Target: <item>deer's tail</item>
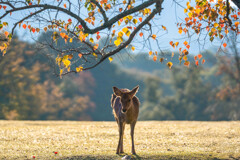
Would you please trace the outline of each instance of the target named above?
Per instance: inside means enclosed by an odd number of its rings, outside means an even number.
[[[111,106],[113,109],[114,105],[115,98],[118,97],[114,94],[112,94],[111,99]]]

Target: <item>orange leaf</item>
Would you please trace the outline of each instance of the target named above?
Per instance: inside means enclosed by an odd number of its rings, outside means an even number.
[[[66,4],[64,4],[64,8],[67,8]]]
[[[6,10],[7,6],[3,6],[4,10]]]
[[[154,34],[153,33],[152,37],[155,41],[156,39],[156,35]]]
[[[199,65],[199,61],[197,60],[196,59],[195,63],[198,67]]]
[[[7,38],[9,34],[9,32],[5,31],[4,33]]]
[[[205,62],[205,59],[202,59],[202,64],[206,63]]]
[[[169,43],[172,47],[173,45],[173,41],[170,41]]]
[[[23,28],[26,29],[27,25],[25,24],[23,24]]]
[[[68,58],[71,60],[73,58],[73,54],[69,54],[71,55],[68,55]]]
[[[198,58],[201,59],[202,57],[202,55],[200,54],[198,54]]]
[[[139,35],[140,35],[141,38],[143,35],[142,31]]]
[[[186,48],[189,49],[190,47],[190,45],[187,45]]]
[[[152,51],[149,51],[149,52],[150,57],[153,53]]]
[[[195,62],[197,60],[197,56],[194,56]]]
[[[185,64],[184,65],[188,67],[189,67],[190,63],[191,62],[187,61],[183,63]]]
[[[153,56],[153,61],[157,61],[157,56]]]
[[[225,43],[223,43],[224,48],[228,45]]]
[[[139,21],[142,22],[142,17],[141,18],[140,16]]]
[[[82,55],[80,52],[78,55],[81,59]]]
[[[188,43],[186,40],[183,44],[186,46]]]

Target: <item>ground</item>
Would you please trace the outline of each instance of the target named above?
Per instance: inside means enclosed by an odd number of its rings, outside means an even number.
[[[116,122],[85,122],[63,121],[0,121],[0,159],[34,159],[33,156],[37,159],[121,159],[124,155],[128,154],[134,159],[240,159],[240,122],[200,122],[178,121],[143,121],[137,123],[135,133],[135,145],[137,156],[132,156],[131,153],[130,127],[126,127],[124,139],[124,150],[126,154],[119,155],[115,155],[118,139],[118,131]]]

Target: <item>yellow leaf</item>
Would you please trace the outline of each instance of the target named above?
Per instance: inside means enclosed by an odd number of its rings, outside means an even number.
[[[125,33],[128,31],[128,28],[126,27],[121,30]],[[120,33],[120,32],[119,31],[119,33]]]
[[[168,62],[167,65],[169,68],[170,70],[173,64],[172,62]]]
[[[218,27],[220,25],[218,23],[214,23],[214,27]]]
[[[126,35],[127,36],[129,37],[131,33],[129,30],[125,33]]]
[[[69,65],[72,63],[67,59],[63,59],[62,61],[66,68],[70,66]],[[67,55],[66,55],[67,57],[69,56]]]
[[[80,67],[76,67],[76,71],[79,72],[83,70],[83,67],[79,66]]]
[[[108,58],[111,63],[113,59],[112,57],[111,57]]]
[[[172,52],[172,57],[174,57],[174,52]]]
[[[117,46],[119,46],[121,43],[122,42],[118,39],[114,41],[114,44]]]
[[[135,24],[139,21],[137,19],[133,19],[133,23]]]
[[[94,43],[94,42],[93,38],[91,38],[88,40],[92,43]]]
[[[95,58],[97,58],[98,57],[96,53],[92,53]]]
[[[187,13],[188,9],[184,9],[184,13]]]
[[[69,41],[71,44],[73,40],[71,37]]]
[[[132,49],[133,52],[135,49],[135,47],[133,45],[131,49]]]

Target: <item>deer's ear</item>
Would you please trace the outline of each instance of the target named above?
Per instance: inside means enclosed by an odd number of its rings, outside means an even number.
[[[113,91],[116,96],[121,96],[122,94],[122,93],[117,87],[113,87]]]
[[[138,91],[139,87],[140,86],[137,86],[129,92],[129,95],[132,97],[134,97]]]

